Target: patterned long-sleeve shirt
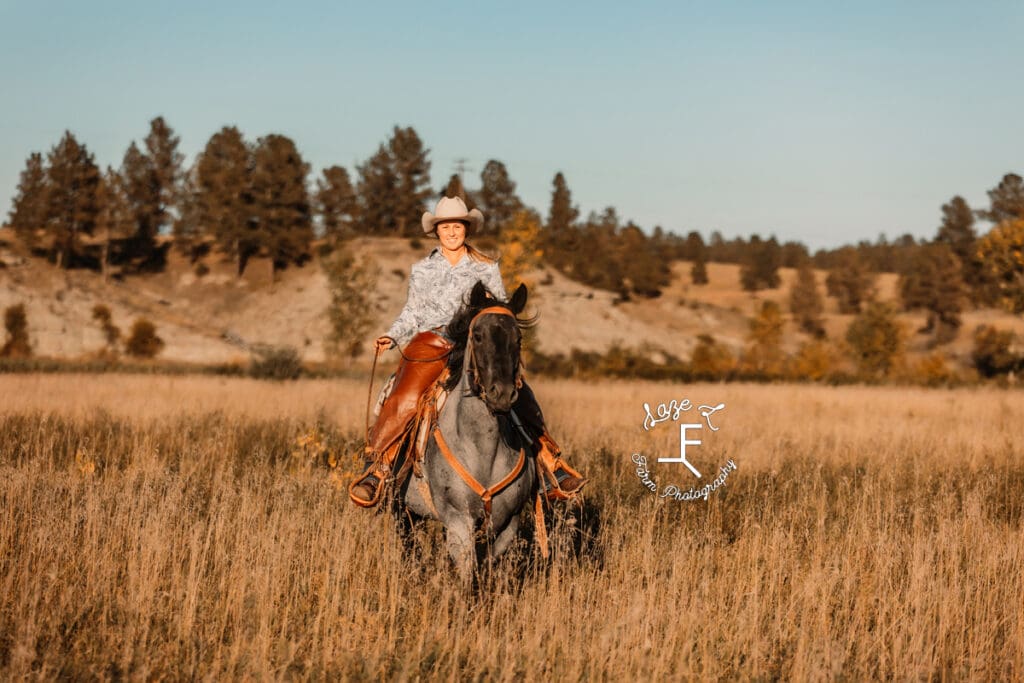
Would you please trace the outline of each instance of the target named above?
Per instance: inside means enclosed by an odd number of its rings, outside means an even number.
[[[394,339],[398,345],[403,346],[419,332],[434,329],[444,333],[444,329],[461,306],[477,281],[481,281],[488,290],[498,299],[503,301],[508,298],[502,282],[498,262],[488,263],[478,261],[466,253],[453,267],[441,252],[439,247],[435,247],[430,254],[413,265],[409,281],[407,301],[403,309],[386,334]]]

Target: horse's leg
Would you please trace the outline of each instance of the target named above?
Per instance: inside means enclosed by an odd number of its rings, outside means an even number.
[[[492,544],[490,554],[493,559],[500,558],[508,549],[510,545],[516,538],[519,528],[520,521],[518,515],[513,515],[505,527],[497,536]]]
[[[446,529],[446,537],[449,553],[456,566],[456,570],[463,585],[467,586],[471,584],[475,567],[475,547],[472,521],[467,517],[459,517],[448,522]]]

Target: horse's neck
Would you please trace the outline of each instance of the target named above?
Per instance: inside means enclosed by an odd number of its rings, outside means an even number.
[[[484,426],[488,420],[494,420],[493,416],[482,399],[473,394],[471,379],[464,365],[459,382],[446,399],[442,414],[446,415],[451,424],[458,427],[460,432],[478,431],[474,427]]]
[[[507,468],[507,460],[513,460],[518,453],[507,446],[501,436],[497,418],[492,414],[482,399],[472,393],[472,383],[464,368],[459,382],[447,398],[438,419],[439,426],[455,454],[475,476],[487,477],[491,467]],[[483,458],[469,457],[471,453],[479,453]]]

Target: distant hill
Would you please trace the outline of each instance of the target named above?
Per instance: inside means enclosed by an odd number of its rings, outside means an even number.
[[[173,250],[165,273],[106,281],[97,273],[83,270],[61,271],[42,259],[26,257],[8,230],[0,230],[0,309],[23,301],[27,309],[30,334],[36,355],[69,358],[88,357],[105,345],[99,325],[92,318],[92,307],[99,302],[111,308],[114,323],[126,334],[135,317],[153,320],[166,344],[160,358],[201,363],[221,363],[248,359],[248,354],[237,342],[295,346],[308,362],[324,360],[323,340],[327,332],[326,309],[329,298],[325,279],[315,259],[304,267],[287,269],[272,285],[270,261],[253,258],[242,278],[234,276],[234,265],[212,257],[204,260],[199,271]],[[786,311],[789,286],[795,277],[793,269],[780,269],[781,287],[752,295],[741,290],[738,265],[708,263],[709,285],[690,285],[690,263],[677,260],[673,265],[673,280],[660,297],[614,304],[615,294],[581,285],[548,268],[534,274],[536,287],[527,310],[539,310],[538,343],[540,352],[603,351],[616,343],[649,352],[656,359],[664,351],[686,360],[701,333],[708,333],[738,352],[745,344],[749,318],[763,299],[777,300]],[[375,258],[381,269],[376,308],[379,323],[364,345],[369,352],[371,339],[385,331],[404,304],[410,267],[434,246],[424,239],[417,249],[402,238],[357,238],[352,245],[362,258]],[[992,324],[1024,334],[1024,320],[989,308],[965,313],[959,335],[951,344],[941,347],[957,365],[968,365],[973,331],[978,324]],[[852,316],[838,314],[835,299],[826,298],[826,327],[830,339],[841,340]],[[924,314],[902,314],[910,334],[912,355],[926,352],[924,336],[912,333],[924,324]],[[792,353],[806,337],[787,322],[784,347]],[[880,298],[895,297],[896,275],[879,275]],[[824,271],[816,273],[824,295]]]

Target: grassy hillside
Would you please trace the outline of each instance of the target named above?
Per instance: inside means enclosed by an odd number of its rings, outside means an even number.
[[[328,328],[324,313],[329,300],[325,279],[315,259],[304,267],[285,270],[277,283],[271,282],[269,261],[253,259],[242,277],[236,277],[233,264],[209,256],[198,269],[173,251],[165,273],[105,281],[96,272],[59,270],[44,261],[21,256],[8,231],[0,231],[0,291],[0,308],[23,301],[27,307],[31,340],[38,355],[68,358],[84,358],[104,347],[100,328],[91,318],[92,307],[99,302],[111,307],[114,323],[126,333],[135,317],[150,318],[167,344],[160,358],[201,363],[226,363],[246,360],[248,352],[225,340],[225,335],[251,343],[295,346],[305,360],[317,362],[324,359],[323,340]],[[781,268],[782,286],[752,295],[740,287],[739,265],[708,263],[709,285],[691,286],[687,261],[673,264],[674,279],[658,299],[614,303],[615,295],[579,284],[547,269],[531,275],[537,284],[532,294],[530,308],[539,312],[538,349],[547,354],[575,349],[601,352],[615,344],[688,358],[699,334],[708,333],[738,352],[745,344],[748,322],[762,299],[778,300],[787,310],[788,290],[796,272]],[[376,303],[377,326],[366,341],[384,332],[404,304],[410,266],[432,248],[433,242],[424,240],[417,248],[405,239],[361,238],[353,243],[362,258],[375,258],[381,270]],[[980,323],[995,324],[1024,333],[1024,320],[992,309],[967,312],[957,340],[942,348],[956,365],[967,365],[973,329]],[[838,314],[835,300],[828,298],[825,324],[830,338],[840,340],[853,316]],[[926,338],[912,333],[924,323],[923,314],[903,314],[912,353],[924,353]],[[895,297],[896,275],[884,274],[878,279],[881,298]],[[783,346],[793,352],[805,337],[789,322]],[[824,295],[824,272],[816,273]]]

